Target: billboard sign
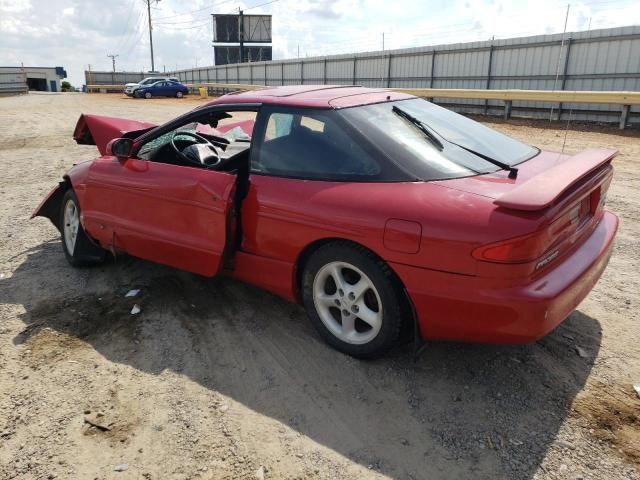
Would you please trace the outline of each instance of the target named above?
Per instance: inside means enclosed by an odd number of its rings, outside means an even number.
[[[222,46],[216,45],[214,48],[215,65],[223,65],[250,62],[271,61],[272,59],[272,46],[243,46],[244,56],[244,60],[240,60],[240,46]]]
[[[213,15],[213,43],[237,43],[241,42],[252,43],[272,43],[272,30],[271,15]]]

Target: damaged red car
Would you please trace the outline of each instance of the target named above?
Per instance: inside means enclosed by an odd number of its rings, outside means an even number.
[[[304,305],[315,328],[330,345],[347,354],[363,358],[379,356],[412,333],[416,339],[525,344],[546,335],[565,319],[595,285],[609,260],[619,220],[603,206],[613,174],[613,149],[589,149],[572,156],[538,149],[420,98],[386,90],[357,87],[295,86],[228,94],[162,125],[94,115],[81,115],[73,136],[79,144],[97,145],[100,157],[73,166],[33,214],[49,218],[61,233],[63,252],[73,267],[101,262],[110,253],[121,252],[205,276],[227,274]]]

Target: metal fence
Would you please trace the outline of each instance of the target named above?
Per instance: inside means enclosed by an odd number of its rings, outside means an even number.
[[[317,84],[356,84],[371,87],[412,88],[507,89],[545,90],[640,91],[640,25],[618,28],[477,42],[322,57],[195,68],[166,73],[187,83],[196,84],[200,82],[237,83],[272,85]],[[544,102],[514,101],[511,107],[513,116],[549,118],[549,111],[553,108],[555,118],[609,122],[618,122],[621,107],[601,104],[561,104]],[[504,102],[490,100],[435,98],[435,102],[462,112],[502,115]],[[111,84],[131,81],[142,78],[145,74],[100,72],[86,72],[88,84]],[[634,105],[629,114],[629,123],[640,123],[640,108]]]

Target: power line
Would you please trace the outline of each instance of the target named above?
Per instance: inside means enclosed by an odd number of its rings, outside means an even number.
[[[160,24],[162,27],[166,27],[169,30],[174,30],[178,31],[183,30],[190,30],[196,28],[201,28],[210,24],[210,19],[205,22],[196,24],[189,26],[183,26],[175,27],[170,25]]]
[[[120,41],[118,43],[118,50],[122,47],[123,39],[124,38],[128,38],[128,34],[129,26],[133,15],[136,0],[130,0],[131,2],[131,7],[129,10],[126,23],[121,35]]]
[[[125,52],[123,57],[128,59],[130,54],[135,48],[138,44],[144,33],[144,10],[141,10],[136,23],[135,28],[132,33],[129,37],[124,43],[120,50]],[[133,43],[130,42],[133,41]]]
[[[244,11],[249,10],[256,8],[257,8],[271,4],[278,2],[280,0],[272,0],[267,2],[266,2],[250,7],[244,9]]]
[[[217,2],[212,5],[195,10],[189,12],[185,12],[180,14],[164,16],[165,17],[158,17],[155,21],[180,17],[183,16],[188,15],[206,10],[210,10],[218,6],[226,3],[230,3],[232,1],[236,1],[234,0],[224,0],[220,2]]]
[[[195,22],[197,22],[205,20],[210,20],[210,14],[208,14],[204,17],[198,17],[187,20],[172,22],[160,22],[156,21],[154,25],[176,25],[187,24]]]
[[[137,42],[140,37],[140,32],[141,28],[144,24],[144,9],[141,9],[131,31],[122,43],[117,49],[126,53],[127,54],[131,47],[132,41]]]

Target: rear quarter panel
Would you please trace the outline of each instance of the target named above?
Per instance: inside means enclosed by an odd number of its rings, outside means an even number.
[[[312,181],[253,175],[248,195],[243,204],[243,249],[248,252],[274,259],[295,263],[305,247],[318,240],[329,238],[347,239],[367,247],[387,261],[474,276],[478,262],[470,255],[473,249],[496,238],[514,236],[518,230],[535,228],[540,216],[527,213],[513,215],[499,212],[488,198],[424,182],[380,183],[359,183]],[[384,236],[385,226],[391,218],[420,224],[421,234],[418,249],[404,252],[389,248],[389,242],[385,245]]]

